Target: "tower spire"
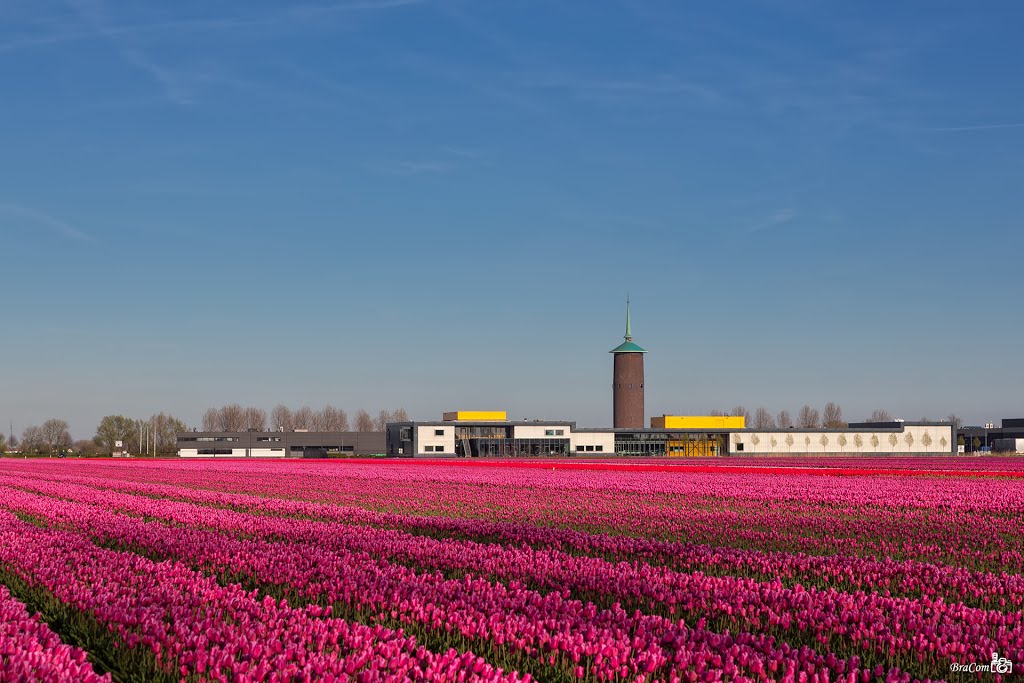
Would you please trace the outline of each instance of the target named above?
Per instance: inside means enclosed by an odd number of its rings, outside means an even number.
[[[624,337],[626,341],[632,341],[630,318],[630,300],[628,292],[627,294],[626,319],[626,328]]]

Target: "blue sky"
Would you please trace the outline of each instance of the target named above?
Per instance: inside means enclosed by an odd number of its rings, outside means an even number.
[[[632,294],[636,341],[649,348],[647,414],[763,405],[774,411],[837,400],[851,420],[879,406],[908,419],[958,412],[971,423],[1022,414],[1020,275],[1024,119],[1020,3],[866,3],[495,0],[358,0],[151,2],[9,0],[0,4],[0,238],[3,257],[0,419],[21,428],[53,416],[69,419],[76,437],[88,437],[102,414],[171,412],[194,424],[207,407],[227,402],[405,409],[415,418],[434,419],[448,409],[507,408],[514,417],[566,418],[597,427],[611,423],[610,350],[621,338],[625,292]]]

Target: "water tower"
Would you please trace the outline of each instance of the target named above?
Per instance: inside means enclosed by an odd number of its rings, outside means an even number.
[[[629,302],[627,297],[625,341],[610,352],[614,355],[613,382],[613,428],[644,428],[644,364],[643,355],[647,351],[632,341]]]

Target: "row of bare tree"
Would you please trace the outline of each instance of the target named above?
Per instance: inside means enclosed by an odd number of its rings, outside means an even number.
[[[176,433],[187,431],[188,427],[183,421],[162,412],[147,419],[135,419],[120,415],[109,415],[102,418],[97,427],[96,435],[91,439],[74,441],[70,433],[68,423],[61,419],[50,419],[38,426],[30,425],[23,430],[20,438],[0,434],[0,453],[15,452],[24,455],[57,455],[70,452],[79,455],[110,455],[119,441],[123,449],[135,454],[167,454],[176,451]]]
[[[202,417],[202,431],[268,431],[284,431],[305,430],[316,432],[351,431],[351,426],[347,412],[329,404],[317,411],[307,405],[294,410],[284,405],[278,405],[268,414],[264,409],[256,407],[244,407],[236,403],[208,409]],[[409,420],[408,415],[403,407],[393,411],[380,410],[375,417],[363,408],[358,411],[354,419],[354,431],[383,431],[387,423]]]
[[[20,439],[11,434],[10,439],[0,433],[0,453],[17,450],[21,453],[39,455],[53,455],[66,452],[73,444],[68,424],[65,420],[54,418],[45,421],[40,425],[30,425],[24,429]]]
[[[730,411],[713,410],[708,413],[712,415],[743,416],[747,426],[756,429],[790,428],[795,427],[808,429],[821,428],[844,428],[849,425],[843,418],[841,406],[829,401],[821,412],[806,404],[799,410],[795,422],[788,410],[782,409],[774,416],[764,407],[757,408],[753,415],[743,406],[736,406]],[[875,409],[866,421],[871,422],[890,422],[894,419],[890,413],[883,409]],[[961,427],[962,421],[958,415],[950,414],[945,420],[953,424],[955,430]],[[921,421],[929,421],[924,416]]]
[[[708,414],[723,416],[744,416],[746,426],[757,429],[788,428],[795,427],[812,429],[821,427],[832,428],[842,428],[848,425],[843,419],[841,406],[833,402],[828,402],[822,412],[808,405],[804,405],[799,411],[795,422],[787,408],[780,411],[774,416],[764,407],[757,408],[753,415],[742,405],[734,407],[731,411],[712,410]]]

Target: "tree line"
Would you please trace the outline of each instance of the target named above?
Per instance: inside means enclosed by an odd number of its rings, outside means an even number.
[[[47,420],[40,425],[30,425],[23,430],[20,437],[0,434],[0,453],[15,452],[25,455],[63,455],[70,452],[79,455],[110,455],[121,441],[121,448],[133,454],[167,454],[176,452],[176,435],[189,429],[184,421],[162,412],[145,419],[132,418],[122,415],[109,415],[102,418],[97,426],[95,435],[92,439],[73,440],[66,420],[55,418]]]
[[[358,410],[351,424],[346,411],[329,404],[317,411],[307,405],[294,410],[284,405],[278,405],[268,414],[263,408],[233,404],[209,408],[202,417],[202,430],[227,432],[242,431],[289,431],[302,430],[314,432],[336,432],[353,431],[384,431],[386,423],[405,421],[410,418],[403,407],[392,411],[382,409],[374,416],[364,409]]]
[[[191,429],[184,421],[162,412],[145,419],[132,418],[124,415],[107,415],[99,421],[94,438],[76,441],[72,438],[67,420],[55,418],[47,420],[40,425],[30,425],[23,430],[20,436],[0,434],[0,453],[15,452],[25,455],[63,455],[70,452],[79,455],[109,455],[119,447],[134,455],[162,455],[176,453],[176,435]],[[269,414],[262,408],[246,407],[235,403],[207,410],[202,419],[202,431],[285,431],[304,430],[313,432],[354,431],[384,431],[386,423],[406,421],[410,418],[403,407],[392,411],[382,409],[372,416],[366,409],[360,409],[351,424],[347,412],[329,404],[317,411],[306,405],[294,410],[284,405],[277,405]]]
[[[92,439],[73,441],[66,420],[52,418],[39,425],[30,425],[23,430],[20,438],[0,434],[0,453],[15,451],[26,455],[60,455],[70,451],[82,455],[110,455],[120,440],[123,449],[133,454],[171,454],[176,452],[176,434],[190,429],[184,421],[162,412],[145,419],[132,418],[122,415],[109,415],[102,418]],[[314,432],[347,431],[383,431],[387,422],[401,422],[410,419],[403,407],[392,411],[382,409],[374,416],[360,408],[351,424],[347,412],[329,404],[317,411],[306,405],[294,410],[284,405],[277,405],[269,414],[262,408],[246,407],[234,403],[206,410],[202,419],[202,431],[274,431],[304,430]],[[741,404],[730,411],[712,410],[707,414],[718,416],[743,416],[747,426],[754,429],[794,428],[844,428],[848,425],[838,404],[829,401],[821,412],[807,404],[800,408],[794,420],[786,408],[774,415],[764,407],[757,408],[753,415]],[[894,417],[885,409],[875,409],[865,422],[890,422]],[[962,419],[952,412],[946,419],[956,432],[962,425]]]
[[[797,412],[795,420],[787,409],[782,409],[774,416],[766,407],[758,407],[752,415],[743,405],[735,406],[731,411],[712,410],[707,414],[717,416],[741,416],[745,418],[745,426],[755,429],[795,428],[810,429],[822,428],[835,429],[847,428],[848,424],[843,417],[842,409],[836,402],[827,402],[822,411],[806,404]],[[885,409],[875,409],[864,422],[891,422],[895,418]],[[954,431],[962,427],[962,421],[958,415],[951,413],[945,420],[953,424]],[[920,421],[929,421],[927,417],[922,417]]]
[[[52,418],[39,425],[30,425],[23,430],[20,439],[12,434],[8,437],[0,433],[0,453],[14,450],[35,455],[57,455],[67,452],[73,445],[68,423],[61,419]]]

